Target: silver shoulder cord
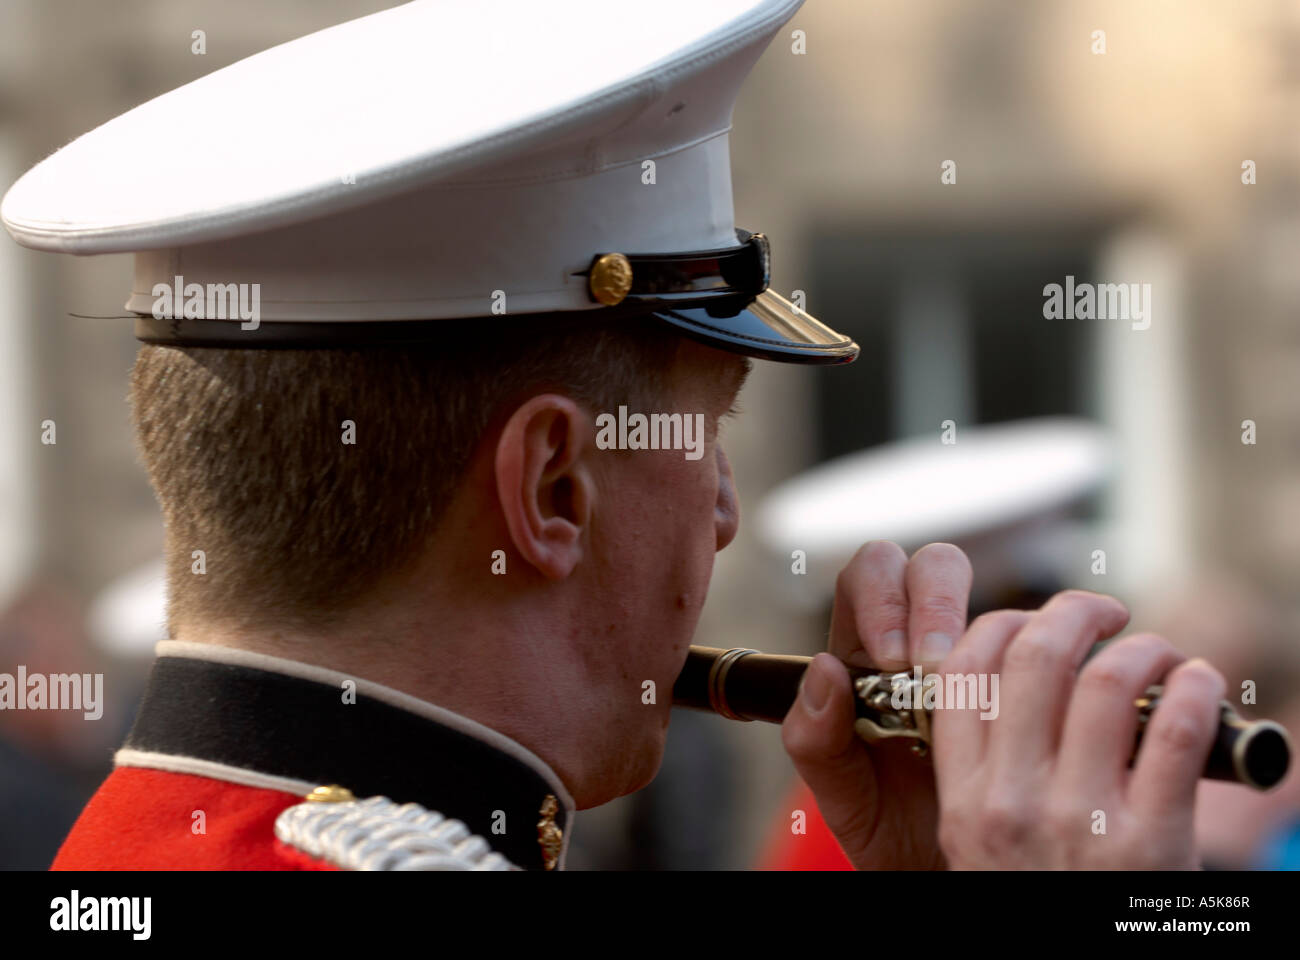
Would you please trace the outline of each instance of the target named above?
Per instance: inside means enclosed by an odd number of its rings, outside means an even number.
[[[411,802],[400,806],[383,796],[356,801],[337,803],[303,802],[284,810],[275,821],[275,835],[282,842],[341,869],[391,871],[502,871],[519,869],[500,854],[492,851],[486,839],[471,833],[465,824]]]

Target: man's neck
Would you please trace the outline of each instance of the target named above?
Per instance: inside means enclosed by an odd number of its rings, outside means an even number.
[[[590,719],[574,707],[590,701],[567,688],[577,679],[577,672],[566,667],[556,650],[535,635],[527,644],[520,639],[535,632],[507,626],[500,609],[495,609],[489,629],[483,617],[468,623],[457,617],[357,617],[327,631],[240,628],[208,623],[175,625],[172,640],[237,649],[324,668],[388,687],[477,722],[522,744],[548,764],[566,785],[579,807],[591,805],[590,791],[582,788],[591,781],[589,738],[584,730]]]

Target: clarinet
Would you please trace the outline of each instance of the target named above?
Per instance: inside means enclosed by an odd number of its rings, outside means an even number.
[[[710,711],[732,720],[781,723],[796,699],[803,674],[812,657],[767,654],[744,648],[727,649],[692,646],[673,690],[673,706]],[[848,666],[855,698],[855,734],[869,743],[898,738],[909,742],[912,752],[923,757],[930,753],[932,708],[927,706],[923,681],[913,674],[880,672]],[[1239,716],[1228,701],[1222,701],[1219,727],[1204,773],[1204,778],[1237,782],[1265,791],[1284,779],[1290,763],[1290,741],[1286,730],[1274,721],[1248,721]],[[1134,758],[1146,726],[1158,704],[1163,687],[1153,685],[1135,704],[1140,715]]]

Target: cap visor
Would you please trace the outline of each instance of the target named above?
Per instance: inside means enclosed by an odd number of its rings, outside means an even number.
[[[771,290],[765,290],[752,300],[742,305],[676,308],[655,310],[653,315],[678,328],[681,333],[714,347],[755,357],[782,362],[810,364],[832,364],[853,362],[859,352],[859,346],[849,338],[831,329]]]

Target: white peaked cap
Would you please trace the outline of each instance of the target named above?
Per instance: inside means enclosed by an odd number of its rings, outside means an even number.
[[[158,97],[85,134],[29,171],[6,194],[0,215],[16,241],[39,249],[80,254],[135,252],[135,279],[127,310],[156,315],[159,284],[183,293],[257,284],[261,329],[250,331],[218,312],[140,319],[136,334],[147,340],[246,346],[436,339],[438,326],[409,321],[600,311],[610,314],[654,313],[685,333],[727,349],[796,362],[829,363],[853,360],[858,347],[767,289],[770,259],[766,238],[737,230],[733,212],[728,134],[738,89],[759,56],[803,0],[659,0],[651,6],[592,0],[418,0],[271,48]]]

